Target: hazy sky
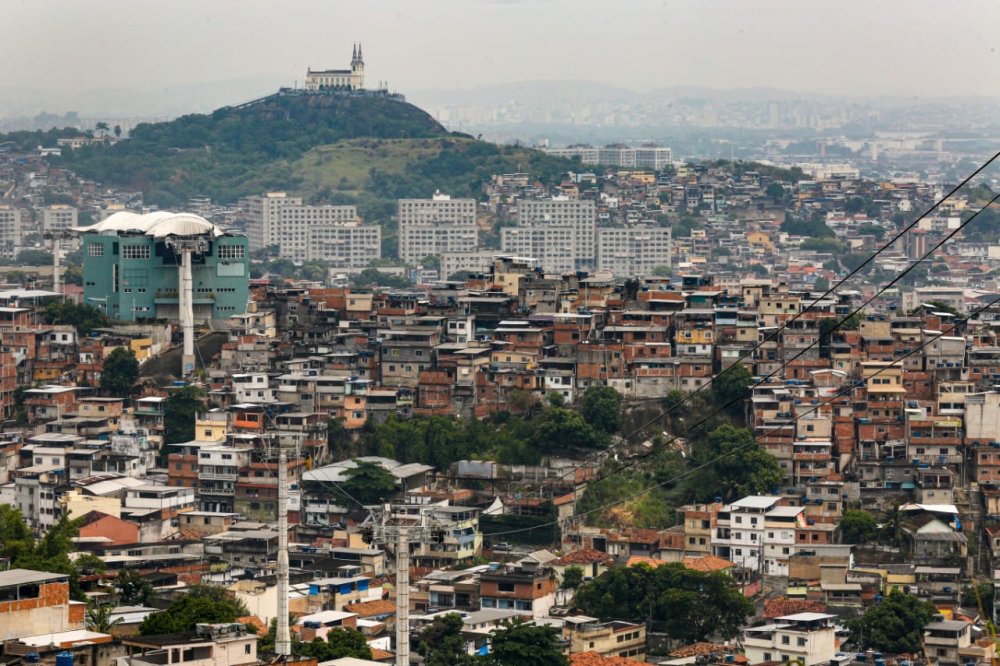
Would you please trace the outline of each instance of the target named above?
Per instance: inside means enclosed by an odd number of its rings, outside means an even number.
[[[400,92],[438,88],[464,88],[525,80],[580,79],[644,90],[677,85],[720,87],[762,86],[837,94],[1000,95],[1000,3],[995,0],[664,0],[284,0],[0,0],[0,88],[14,86],[75,93],[110,87],[151,88],[266,76],[300,84],[306,67],[347,67],[353,41],[363,41],[369,84],[385,79]]]

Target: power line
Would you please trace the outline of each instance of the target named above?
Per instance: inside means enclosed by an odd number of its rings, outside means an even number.
[[[759,350],[763,344],[775,340],[790,325],[810,310],[813,305],[834,293],[839,287],[899,240],[907,233],[1000,157],[999,151],[990,158],[912,222],[899,232],[862,263],[811,303],[808,307],[803,308],[790,319],[784,322],[773,332],[708,381],[690,393],[685,394],[683,399],[644,423],[622,438],[622,443],[627,443],[630,439],[692,399],[696,395],[713,384],[728,371]],[[546,483],[552,484],[564,479],[590,463],[595,462],[602,455],[608,453],[607,449],[591,456],[579,465],[571,467],[570,471],[550,480],[545,480],[539,488],[530,494],[541,496]],[[710,421],[715,416],[737,403],[742,398],[735,398],[690,428],[684,430],[686,434]],[[795,360],[814,345],[810,345],[790,360],[784,361],[780,367],[760,381],[766,382],[784,369],[790,362]],[[831,333],[857,312],[857,311],[839,320]],[[973,220],[981,210],[960,225],[959,230]],[[913,264],[904,271],[899,277],[903,276],[917,265]],[[680,436],[673,436],[667,443],[674,441]],[[994,198],[991,204],[998,199]]]
[[[875,294],[851,312],[838,320],[829,333],[835,331],[875,300],[919,265],[918,261],[910,265],[888,283],[879,289]],[[922,261],[931,255],[1000,198],[1000,195],[997,195],[924,254],[919,260]],[[818,339],[803,348],[793,357],[787,361],[783,361],[780,367],[759,381],[758,384],[764,384],[788,365],[819,344],[821,339]],[[732,405],[742,401],[743,397],[738,397],[710,414],[690,428],[685,430],[684,435],[687,435],[711,420],[715,416]],[[615,475],[641,462],[654,452],[649,453],[626,463],[620,467],[590,482],[596,483]],[[665,446],[680,438],[680,435],[675,435],[661,445]]]
[[[750,441],[730,451],[683,472],[661,483],[657,484],[626,497],[596,508],[572,516],[569,520],[576,520],[591,514],[600,512],[629,501],[660,488],[669,485],[759,442],[760,438],[765,437],[796,422],[800,419],[819,410],[826,405],[842,397],[859,386],[861,382],[855,380],[826,400],[771,429],[762,435],[757,435]],[[898,362],[904,360],[965,323],[967,318],[955,323],[947,330],[905,353],[897,360],[879,369],[866,379],[878,376],[890,368],[903,368]],[[484,534],[484,538],[524,532],[557,525],[562,521],[557,520],[530,527]],[[1000,302],[1000,296],[970,314],[969,319]]]

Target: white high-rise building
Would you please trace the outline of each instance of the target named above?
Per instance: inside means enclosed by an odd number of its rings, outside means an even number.
[[[21,209],[5,205],[0,206],[0,207],[0,256],[7,258],[13,258],[15,247],[21,245],[22,241]]]
[[[660,227],[649,224],[637,224],[619,228],[603,228],[598,230],[597,253],[597,269],[611,271],[615,276],[624,277],[652,274],[655,267],[663,265],[671,266],[671,229],[667,227]]]
[[[501,247],[504,254],[534,257],[545,272],[560,272],[584,270],[593,270],[596,264],[596,207],[594,201],[574,200],[564,197],[556,197],[548,200],[520,200],[517,205],[518,222],[516,227],[509,227],[501,229]]]
[[[478,232],[476,224],[476,202],[472,199],[453,199],[447,195],[435,193],[431,199],[401,199],[398,203],[399,237],[399,255],[404,262],[415,265],[424,257],[430,255],[439,257],[446,253],[474,253],[478,246]]]
[[[279,256],[300,263],[313,260],[323,260],[338,268],[366,268],[371,260],[381,257],[381,228],[377,225],[364,225],[359,222],[356,207],[352,205],[304,205],[300,197],[291,197],[283,192],[273,192],[260,196],[248,197],[247,202],[248,211],[247,234],[251,250],[277,245]]]
[[[41,208],[42,233],[46,233],[62,231],[78,226],[78,210],[74,207],[62,204],[58,204]]]
[[[587,146],[574,146],[576,147],[544,149],[548,154],[560,157],[571,158],[578,157],[582,164],[597,164],[607,166],[616,166],[628,168],[639,168],[660,170],[671,164],[672,154],[670,148],[655,146],[642,146],[638,147],[616,146],[595,147]]]

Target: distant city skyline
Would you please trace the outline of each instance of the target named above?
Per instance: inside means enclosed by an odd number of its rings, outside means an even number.
[[[307,68],[347,68],[354,42],[364,44],[369,88],[383,81],[399,92],[463,90],[528,81],[587,81],[642,92],[678,85],[725,89],[768,88],[843,96],[903,96],[927,99],[951,96],[1000,96],[1000,7],[986,0],[947,4],[925,0],[873,3],[857,0],[824,3],[754,0],[717,0],[706,3],[636,0],[614,3],[591,0],[392,0],[376,3],[337,3],[306,1],[280,7],[265,0],[175,1],[137,6],[124,0],[89,3],[55,0],[45,3],[0,3],[0,20],[9,30],[0,47],[0,59],[18,65],[0,69],[0,90],[10,97],[0,111],[9,114],[23,96],[21,112],[70,110],[79,99],[85,114],[105,90],[119,106],[125,93],[174,96],[173,102],[199,110],[216,85],[231,87],[233,96],[270,92],[276,84],[301,85]]]

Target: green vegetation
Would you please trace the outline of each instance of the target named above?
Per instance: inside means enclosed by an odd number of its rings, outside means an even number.
[[[559,640],[559,633],[557,629],[550,626],[529,624],[519,617],[512,621],[503,623],[500,628],[494,629],[490,635],[490,654],[477,658],[475,664],[482,666],[569,666],[570,662],[568,657],[564,655]]]
[[[334,628],[327,634],[326,639],[319,637],[310,642],[301,641],[293,633],[291,651],[293,655],[311,657],[316,659],[320,662],[329,661],[346,657],[352,657],[358,659],[371,659],[372,654],[365,638],[360,632],[350,629]],[[277,617],[271,620],[268,632],[258,638],[258,653],[273,653],[275,648],[275,639],[277,631]],[[290,624],[294,624],[295,620],[290,617]],[[247,625],[248,629],[254,625]]]
[[[700,501],[709,501],[715,496],[721,496],[723,501],[730,502],[745,496],[773,492],[781,483],[782,471],[774,457],[764,451],[754,437],[753,431],[747,428],[737,428],[727,424],[712,431],[708,438],[708,445],[694,456],[693,466],[706,465],[691,475],[689,485],[694,496]]]
[[[233,623],[238,618],[249,614],[245,605],[222,588],[203,585],[192,585],[187,593],[174,600],[166,610],[147,616],[140,625],[138,632],[142,636],[177,633],[195,630],[197,623]]]
[[[747,397],[752,375],[751,371],[742,363],[736,363],[719,374],[711,384],[715,403],[721,407],[727,406],[729,413],[740,414],[744,408],[743,399]]]
[[[51,302],[46,307],[44,315],[46,324],[58,324],[75,326],[80,335],[88,335],[93,329],[109,325],[109,319],[98,309],[87,304],[80,305],[67,301],[65,302]]]
[[[534,401],[521,417],[506,411],[498,412],[486,420],[455,418],[444,416],[417,417],[403,422],[391,415],[383,425],[366,424],[358,440],[349,445],[341,445],[340,452],[356,456],[377,455],[406,462],[419,462],[446,470],[455,460],[472,459],[488,459],[507,464],[537,464],[544,455],[558,452],[589,451],[605,447],[609,441],[607,432],[590,425],[579,411]]]
[[[119,605],[129,605],[150,606],[156,598],[155,592],[150,582],[138,572],[130,569],[122,569],[115,584],[119,591]]]
[[[913,653],[921,653],[921,633],[924,626],[931,621],[937,610],[931,601],[923,601],[913,595],[904,594],[895,588],[879,605],[869,608],[861,618],[848,620],[845,624],[851,630],[852,642],[859,645],[860,649],[870,648],[892,654]]]
[[[116,347],[103,361],[100,379],[100,388],[115,397],[128,398],[132,392],[134,386],[139,377],[139,363],[133,351],[122,347]]]
[[[5,504],[0,504],[0,558],[8,560],[10,567],[64,574],[68,577],[71,598],[78,601],[89,600],[78,581],[83,569],[105,570],[103,561],[92,555],[86,555],[71,561],[68,554],[76,550],[73,539],[79,535],[78,520],[71,520],[63,515],[39,541],[35,539],[20,510]]]
[[[646,565],[628,567],[618,566],[612,568],[579,590],[572,602],[582,613],[604,619],[650,619],[664,624],[669,638],[687,643],[706,640],[712,635],[728,639],[736,636],[754,611],[753,605],[741,592],[729,575],[721,572],[706,573],[686,568],[680,563],[670,563],[653,568]]]
[[[424,628],[416,638],[416,650],[424,659],[425,666],[467,666],[473,663],[474,657],[466,653],[465,640],[462,634],[464,622],[462,616],[457,613],[450,613],[443,616],[435,618],[433,622]]]
[[[843,543],[854,544],[861,544],[866,543],[874,539],[877,533],[877,524],[873,516],[867,512],[854,509],[845,512],[838,526]]]
[[[396,478],[376,462],[371,462],[355,460],[356,467],[346,470],[343,474],[349,478],[342,483],[342,489],[348,499],[352,499],[364,505],[380,503],[396,490]]]
[[[123,618],[111,619],[114,609],[114,605],[94,605],[92,601],[86,612],[85,618],[86,628],[90,631],[102,633],[110,633],[113,628],[119,625],[123,622]]]
[[[574,589],[582,585],[584,581],[584,570],[578,566],[567,566],[563,572],[563,577],[560,585],[562,589]]]
[[[204,400],[205,392],[197,386],[189,385],[171,389],[170,393],[165,402],[164,429],[164,444],[177,444],[195,440],[195,418],[197,413],[205,409]]]
[[[621,425],[621,406],[622,396],[617,390],[609,386],[597,384],[592,384],[585,392],[580,412],[588,425],[610,434],[618,431]]]

